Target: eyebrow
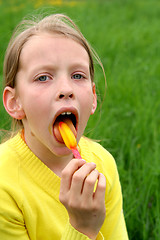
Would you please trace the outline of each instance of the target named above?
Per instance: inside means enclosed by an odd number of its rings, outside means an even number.
[[[86,63],[80,63],[76,62],[78,63],[74,62],[76,63],[71,64],[70,68],[72,69],[73,68],[81,68],[85,70],[87,73],[89,70],[89,63],[85,64]]]
[[[37,67],[33,67],[31,70],[32,74],[34,74],[38,71],[44,70],[45,72],[45,70],[49,71],[53,71],[57,69],[58,67],[58,63],[57,65],[51,64],[43,64],[39,65]],[[69,65],[69,69],[81,69],[86,72],[89,72],[89,64],[81,63],[77,62],[76,64],[76,62],[74,63]]]

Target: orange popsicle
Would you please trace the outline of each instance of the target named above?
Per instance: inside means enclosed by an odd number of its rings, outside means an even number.
[[[79,152],[77,148],[77,142],[75,137],[69,126],[65,123],[63,122],[59,122],[59,130],[65,144],[72,152],[75,158],[81,159],[80,153]]]

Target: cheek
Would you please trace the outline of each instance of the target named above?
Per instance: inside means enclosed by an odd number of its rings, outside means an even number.
[[[22,95],[21,96],[22,105],[27,119],[38,119],[39,117],[39,120],[44,117],[45,117],[48,111],[47,104],[47,98],[43,98],[43,95],[42,95],[38,93],[34,93],[28,92],[27,94],[27,92]]]
[[[81,100],[81,106],[82,112],[86,115],[87,119],[92,113],[93,103],[93,92],[90,90],[89,90],[83,95],[82,93],[81,97],[80,102]]]

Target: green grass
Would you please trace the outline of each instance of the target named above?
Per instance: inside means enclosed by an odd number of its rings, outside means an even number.
[[[94,116],[90,119],[86,132],[88,136],[96,139],[100,139],[103,146],[109,150],[116,159],[122,186],[124,201],[124,211],[130,240],[160,240],[160,234],[160,156],[160,68],[160,29],[159,25],[160,7],[160,0],[114,0],[98,1],[93,1],[80,3],[73,6],[69,5],[61,5],[53,6],[45,4],[45,8],[54,12],[62,12],[67,14],[76,21],[83,33],[98,53],[104,65],[107,78],[108,89],[102,109],[97,111]],[[0,77],[2,80],[2,65],[4,52],[13,29],[25,14],[34,14],[38,1],[27,1],[7,1],[0,1],[0,8],[1,12],[0,19]],[[104,81],[102,73],[97,66],[96,81],[102,99],[103,97]],[[6,124],[8,117],[3,108],[1,99],[0,106],[0,128],[4,127],[9,128]],[[42,5],[38,10],[42,13]],[[50,1],[43,1],[46,3]]]

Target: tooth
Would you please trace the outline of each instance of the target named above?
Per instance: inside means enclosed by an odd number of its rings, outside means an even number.
[[[69,112],[65,112],[61,113],[61,115],[71,115],[73,113]]]

